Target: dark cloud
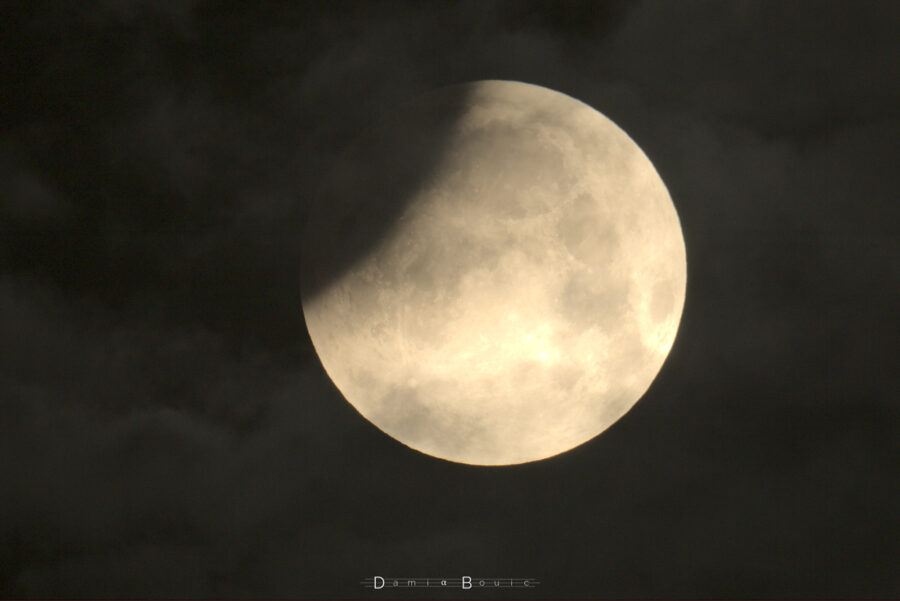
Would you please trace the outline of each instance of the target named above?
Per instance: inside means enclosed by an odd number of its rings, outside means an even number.
[[[0,48],[0,404],[0,597],[354,597],[361,578],[375,574],[534,575],[543,581],[535,597],[895,597],[900,589],[897,574],[895,316],[900,274],[897,222],[898,92],[897,5],[883,2],[671,2],[534,4],[520,2],[267,4],[110,2],[94,3],[5,3]],[[383,436],[343,402],[317,364],[301,318],[298,270],[302,225],[323,173],[360,130],[393,106],[429,88],[480,78],[518,79],[559,89],[596,107],[622,126],[647,152],[670,189],[684,227],[689,267],[687,305],[674,351],[647,396],[612,429],[583,447],[539,464],[480,470],[426,458]]]

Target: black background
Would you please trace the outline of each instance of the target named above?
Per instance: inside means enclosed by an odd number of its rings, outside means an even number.
[[[277,3],[101,0],[94,2],[3,2],[0,9],[0,593],[5,597],[391,597],[358,586],[364,576],[534,576],[543,583],[533,592],[427,592],[424,597],[882,597],[900,596],[896,360],[898,283],[898,137],[900,133],[900,2],[629,2]],[[683,320],[672,353],[647,395],[615,426],[589,443],[548,461],[507,468],[474,468],[422,456],[378,432],[341,399],[316,360],[301,314],[298,270],[302,227],[321,175],[364,126],[399,103],[432,87],[488,78],[528,81],[570,94],[608,115],[643,147],[668,186],[681,218],[688,254],[688,290]]]

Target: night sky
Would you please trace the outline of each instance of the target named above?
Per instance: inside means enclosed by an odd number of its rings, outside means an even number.
[[[900,594],[900,404],[897,391],[898,305],[900,298],[900,2],[664,1],[531,4],[524,2],[290,3],[101,0],[88,2],[14,1],[0,3],[0,597],[411,598],[409,591],[368,591],[358,583],[369,576],[535,576],[542,583],[532,591],[417,591],[417,597],[634,598],[897,598]],[[479,79],[521,80],[567,93],[608,115],[642,147],[666,182],[682,222],[688,258],[687,300],[674,349],[649,391],[624,418],[591,442],[549,460],[512,467],[478,468],[430,458],[389,438],[355,412],[328,380],[309,341],[301,311],[299,270],[303,228],[324,172],[365,127],[391,108],[431,88]]]

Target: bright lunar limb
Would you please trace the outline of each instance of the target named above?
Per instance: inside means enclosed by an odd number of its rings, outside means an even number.
[[[378,428],[410,447],[439,458],[477,465],[517,464],[546,458],[576,447],[604,431],[630,409],[650,386],[673,344],[685,300],[686,256],[679,220],[667,190],[648,158],[626,133],[596,110],[566,95],[538,86],[512,81],[480,81],[435,91],[402,108],[365,133],[326,179],[304,235],[303,308],[310,335],[325,370],[349,402]],[[423,146],[440,139],[440,152],[423,158]],[[379,229],[371,225],[387,214],[390,223]]]

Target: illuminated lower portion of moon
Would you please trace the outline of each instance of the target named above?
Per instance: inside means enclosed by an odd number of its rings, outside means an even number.
[[[524,83],[485,80],[432,93],[367,132],[330,177],[311,216],[305,239],[303,308],[311,338],[325,370],[348,401],[379,429],[408,446],[438,458],[478,465],[515,464],[543,459],[576,447],[606,430],[642,397],[658,373],[675,339],[685,298],[686,264],[684,241],[673,202],[651,162],[625,132],[596,110],[564,94]],[[414,186],[403,188],[392,171],[418,160],[417,136],[437,135],[441,130],[441,152]],[[336,258],[368,233],[365,219],[397,206],[395,220],[365,252],[335,272]],[[445,100],[449,93],[461,101],[451,112]]]

